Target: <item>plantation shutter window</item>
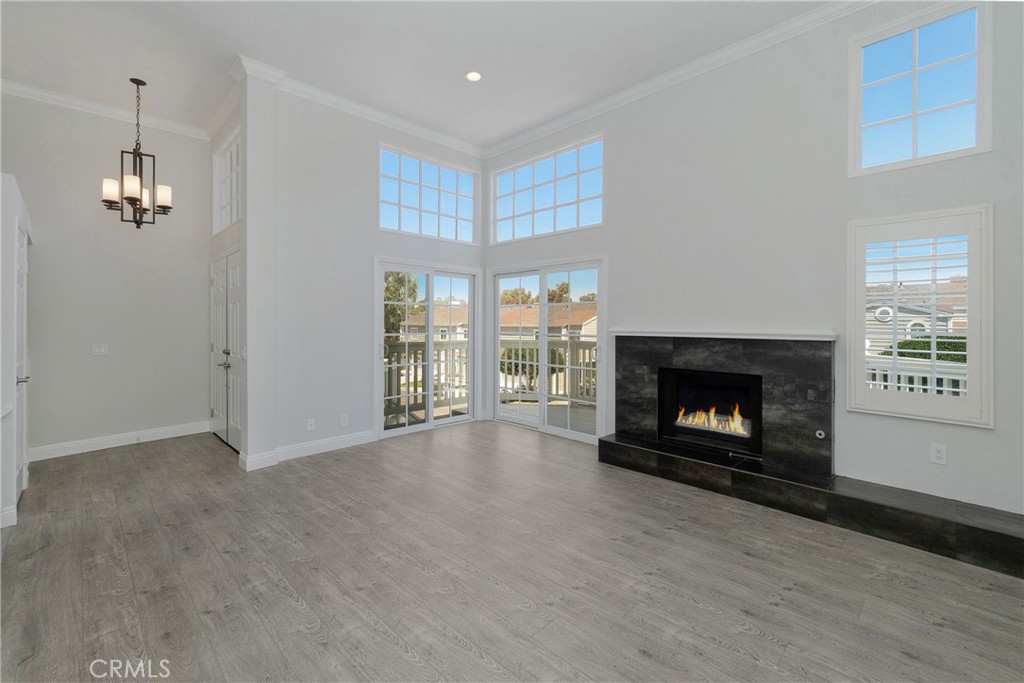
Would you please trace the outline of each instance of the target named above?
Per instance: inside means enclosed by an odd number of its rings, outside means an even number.
[[[850,331],[848,405],[850,409],[972,425],[991,426],[991,278],[988,239],[991,211],[989,206],[851,223],[848,313]]]

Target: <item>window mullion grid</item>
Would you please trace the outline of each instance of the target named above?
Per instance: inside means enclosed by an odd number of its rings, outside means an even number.
[[[867,124],[862,124],[862,130],[866,130],[906,120],[916,119],[915,113],[910,113],[874,122]],[[942,107],[937,107],[934,111],[938,111],[944,108],[949,108],[957,105],[947,105]]]
[[[917,133],[918,123],[918,81],[919,77],[918,60],[918,51],[919,29],[915,28],[912,33],[912,105],[911,109],[912,117],[912,152],[911,159],[918,159],[918,137]]]
[[[576,181],[577,189],[575,206],[576,212],[576,227],[581,227],[581,213],[582,191],[582,172],[580,168],[582,161],[582,156],[577,152],[577,164]]]

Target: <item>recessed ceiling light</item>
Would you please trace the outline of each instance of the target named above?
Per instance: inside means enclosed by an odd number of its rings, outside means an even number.
[[[481,80],[483,76],[479,72],[473,71],[468,71],[464,76],[467,81],[472,82],[477,82]]]

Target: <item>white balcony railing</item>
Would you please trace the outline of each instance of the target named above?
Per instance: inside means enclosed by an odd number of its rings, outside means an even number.
[[[966,363],[920,359],[896,358],[889,356],[867,354],[865,364],[866,380],[870,388],[954,396],[966,395],[967,390],[967,367]]]

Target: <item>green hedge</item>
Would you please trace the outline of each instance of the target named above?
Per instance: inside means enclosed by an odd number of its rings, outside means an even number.
[[[937,360],[944,361],[966,363],[966,341],[963,337],[955,336],[936,336]],[[897,347],[902,358],[913,358],[931,360],[932,339],[920,339],[908,339],[898,342]],[[892,345],[881,351],[879,355],[892,356]]]

